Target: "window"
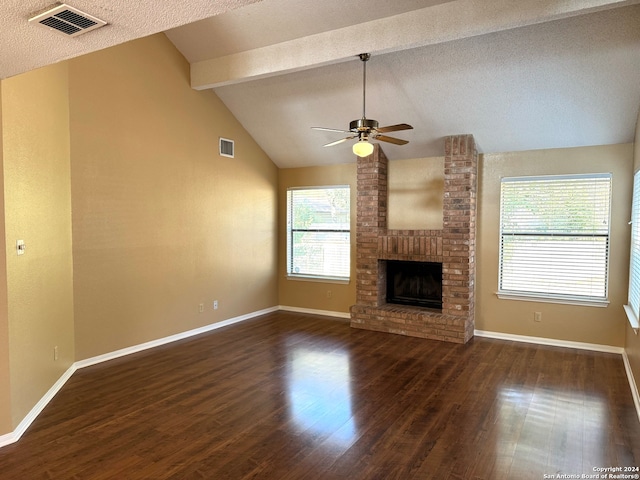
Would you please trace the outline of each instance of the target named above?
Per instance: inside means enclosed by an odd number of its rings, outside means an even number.
[[[634,174],[631,226],[630,278],[629,279],[628,303],[625,307],[625,310],[632,326],[636,329],[639,327],[640,309],[640,170]]]
[[[331,186],[333,187],[292,188],[287,191],[287,272],[289,276],[298,277],[320,278],[334,280],[348,280],[350,275],[350,186]]]
[[[531,298],[568,303],[603,305],[607,304],[607,283],[609,250],[611,173],[581,175],[503,178],[501,184],[501,216],[499,282],[498,297],[503,298]]]

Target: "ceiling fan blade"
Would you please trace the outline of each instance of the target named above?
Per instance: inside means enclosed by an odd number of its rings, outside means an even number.
[[[319,127],[310,127],[315,130],[334,132],[343,133],[354,133],[349,130],[335,129],[331,128]]]
[[[379,132],[384,133],[397,131],[413,129],[413,127],[412,126],[405,123],[401,124],[400,124],[383,127],[377,128],[375,129]]]
[[[348,137],[332,142],[323,145],[323,147],[327,147],[336,145],[341,143],[347,140],[354,139],[352,138],[357,138],[357,134],[356,136],[352,136]]]
[[[386,142],[398,145],[404,145],[408,143],[410,143],[406,140],[398,139],[399,138],[390,137],[383,135],[376,135],[374,138],[377,140]]]

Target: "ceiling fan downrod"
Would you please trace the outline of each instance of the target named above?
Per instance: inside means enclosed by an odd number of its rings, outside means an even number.
[[[362,119],[366,119],[366,62],[369,60],[371,55],[368,53],[360,53],[359,57],[363,63],[363,110]]]
[[[372,56],[368,53],[361,53],[358,56],[363,63],[363,92],[362,97],[363,101],[362,118],[350,122],[348,130],[320,127],[311,127],[312,129],[349,134],[348,136],[338,140],[327,143],[323,146],[327,147],[339,144],[345,141],[357,138],[358,142],[354,145],[353,149],[354,153],[360,157],[369,156],[373,150],[373,146],[369,141],[372,139],[397,145],[403,145],[409,142],[405,140],[383,135],[383,133],[413,129],[413,127],[406,123],[380,127],[377,120],[366,118],[366,63]]]
[[[366,63],[371,57],[370,53],[362,53],[358,55],[363,64],[363,100],[362,117],[361,119],[350,122],[350,130],[359,132],[358,133],[359,140],[367,140],[370,132],[378,127],[378,122],[375,120],[366,119]]]

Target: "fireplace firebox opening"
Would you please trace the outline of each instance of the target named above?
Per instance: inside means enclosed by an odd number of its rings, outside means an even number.
[[[437,309],[442,309],[442,263],[432,262],[400,261],[394,260],[386,260],[386,283],[387,287],[386,298],[387,303],[406,305]]]

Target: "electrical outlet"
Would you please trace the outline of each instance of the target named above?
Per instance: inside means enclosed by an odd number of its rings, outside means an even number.
[[[204,303],[200,303],[199,306],[199,313],[203,313],[204,311]]]
[[[214,300],[213,305],[213,309],[216,310],[218,309],[218,300]]]
[[[537,322],[541,322],[542,320],[542,312],[534,312],[534,321]]]
[[[54,346],[54,361],[57,361],[59,358],[59,353],[58,346]]]
[[[327,290],[327,298],[332,298],[332,292],[331,290]]]

